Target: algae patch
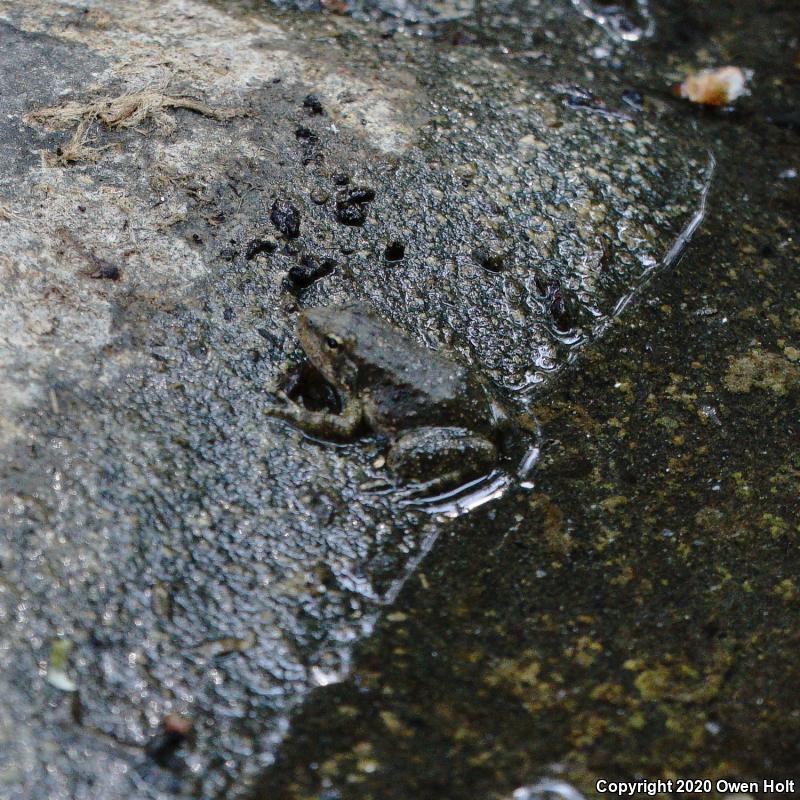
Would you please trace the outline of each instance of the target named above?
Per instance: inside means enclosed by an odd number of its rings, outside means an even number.
[[[755,387],[784,397],[791,389],[800,386],[800,367],[782,355],[755,348],[743,356],[731,360],[729,368],[724,378],[725,387],[730,391],[736,393],[748,393]]]

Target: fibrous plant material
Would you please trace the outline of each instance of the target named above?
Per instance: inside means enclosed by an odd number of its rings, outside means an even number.
[[[186,109],[219,121],[223,121],[244,114],[241,109],[225,108],[219,109],[191,97],[167,94],[153,89],[146,89],[138,92],[126,93],[114,98],[103,98],[87,103],[71,101],[59,106],[43,108],[29,113],[25,118],[26,123],[41,125],[58,130],[63,130],[76,126],[73,135],[67,143],[59,147],[54,161],[63,165],[80,161],[95,160],[101,149],[87,145],[90,125],[96,121],[110,128],[134,128],[152,119],[157,132],[168,136],[176,130],[177,124],[167,110]]]

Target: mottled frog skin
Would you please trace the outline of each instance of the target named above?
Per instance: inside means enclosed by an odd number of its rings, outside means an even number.
[[[456,483],[490,471],[498,459],[497,437],[508,426],[509,418],[485,386],[471,371],[442,355],[416,343],[405,334],[358,305],[311,308],[300,313],[296,332],[310,361],[342,396],[342,412],[312,411],[294,402],[268,408],[268,414],[290,421],[306,433],[325,439],[352,440],[362,433],[384,434],[391,442],[385,463],[401,478],[434,485]]]

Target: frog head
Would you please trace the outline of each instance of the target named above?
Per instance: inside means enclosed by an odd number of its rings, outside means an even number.
[[[358,340],[358,329],[357,318],[360,314],[356,309],[337,307],[317,307],[304,310],[299,316],[297,327],[298,336],[305,352],[311,362],[334,387],[351,392],[356,391],[359,371],[357,354]]]

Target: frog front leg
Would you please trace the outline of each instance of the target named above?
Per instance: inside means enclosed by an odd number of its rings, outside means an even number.
[[[354,399],[348,399],[340,413],[333,413],[329,411],[312,411],[299,404],[289,400],[286,405],[277,405],[269,406],[264,410],[267,415],[288,421],[307,434],[323,439],[349,440],[354,438],[362,424],[363,418],[363,410],[360,402]]]
[[[405,433],[392,444],[386,460],[387,466],[401,478],[418,483],[425,484],[426,488],[441,489],[459,484],[489,472],[496,466],[498,458],[497,448],[487,438],[463,428],[453,427],[421,427]]]

